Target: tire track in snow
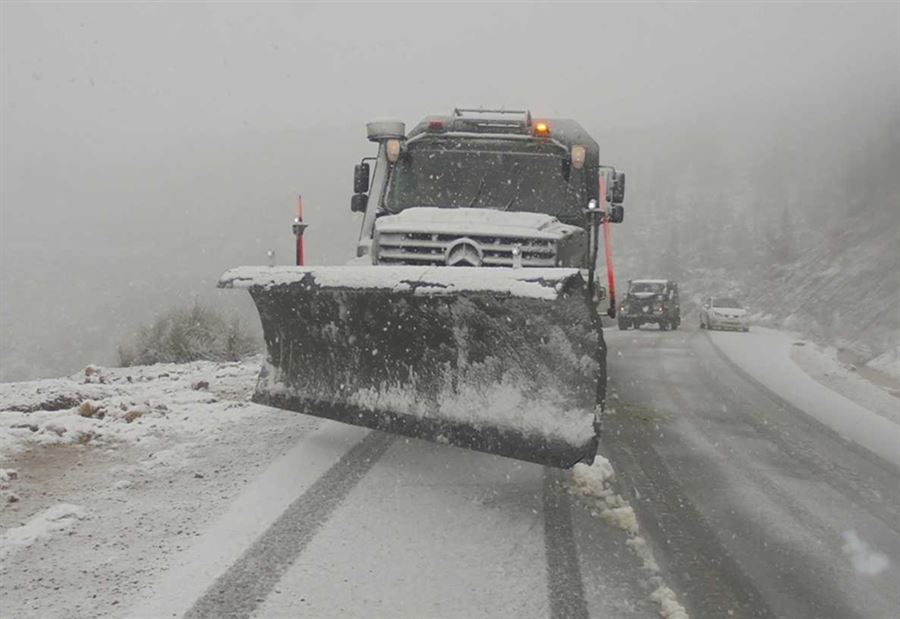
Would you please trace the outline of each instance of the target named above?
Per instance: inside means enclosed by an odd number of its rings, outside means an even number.
[[[658,549],[654,554],[667,573],[666,577],[684,597],[684,604],[693,616],[728,616],[741,617],[774,617],[757,589],[743,574],[734,560],[719,544],[712,529],[692,504],[684,500],[684,493],[675,475],[651,445],[653,438],[640,429],[628,427],[629,423],[620,423],[616,420],[607,426],[616,438],[606,442],[604,446],[615,466],[621,482],[635,488],[629,501],[637,514],[646,538],[655,542]],[[623,407],[618,414],[622,416],[636,414],[638,410]]]
[[[790,416],[794,424],[807,426],[817,431],[816,436],[830,436],[832,445],[843,447],[846,452],[857,456],[853,467],[841,466],[832,459],[822,456],[804,437],[811,433],[805,432],[789,436],[779,431],[765,418],[761,421],[751,415],[746,417],[745,422],[752,425],[754,430],[765,436],[786,454],[827,475],[831,486],[849,501],[860,506],[894,532],[900,533],[900,529],[896,504],[892,505],[886,500],[879,488],[892,487],[896,469],[888,462],[859,445],[843,438],[832,429],[789,402],[763,384],[732,360],[718,347],[709,333],[704,332],[705,342],[716,356],[742,381],[748,384],[764,395],[779,409]],[[709,374],[709,364],[701,364],[705,371]],[[834,453],[830,449],[825,453]]]
[[[547,566],[548,593],[551,619],[587,619],[589,616],[573,531],[569,496],[561,484],[566,475],[561,470],[545,467],[543,487],[545,546]]]
[[[742,571],[734,558],[719,541],[714,530],[694,505],[685,499],[685,492],[676,472],[672,470],[656,447],[659,431],[654,424],[648,422],[652,414],[629,402],[629,385],[624,381],[617,389],[620,398],[616,414],[607,416],[600,445],[613,464],[620,484],[632,488],[629,499],[648,541],[659,549],[654,554],[666,574],[666,578],[684,597],[684,603],[691,615],[700,617],[715,616],[762,619],[775,616],[756,586]],[[656,351],[669,340],[660,337],[653,340],[650,349]],[[662,370],[655,368],[654,377]]]
[[[724,411],[738,411],[740,423],[756,433],[758,440],[771,444],[776,455],[771,462],[760,462],[759,467],[738,467],[738,472],[747,482],[747,487],[759,488],[775,508],[800,530],[780,538],[763,529],[758,531],[744,526],[746,539],[756,538],[762,561],[767,563],[766,573],[777,581],[779,589],[797,606],[787,612],[819,617],[889,616],[897,600],[888,601],[879,611],[875,600],[880,598],[879,590],[864,588],[875,584],[861,580],[856,587],[844,587],[856,577],[846,566],[845,525],[836,525],[843,510],[849,509],[856,526],[863,526],[863,513],[896,534],[897,517],[881,519],[879,511],[872,511],[872,500],[866,500],[867,485],[877,483],[879,468],[867,469],[868,465],[890,470],[891,465],[857,445],[834,435],[833,430],[783,400],[727,358],[726,369],[734,370],[733,376],[717,371],[706,360],[710,353],[703,352],[697,361],[702,382],[708,386],[710,402],[704,409],[713,410],[720,401]],[[816,509],[820,504],[777,483],[778,473],[786,478],[807,477],[846,499],[848,505],[830,504],[832,509],[826,512]],[[679,401],[679,409],[697,421],[692,425],[724,457],[733,456],[729,449],[692,408]],[[884,490],[897,484],[884,481],[881,492],[872,492],[882,500],[874,504],[888,512],[893,495]],[[706,332],[691,341],[707,346],[715,353],[724,356]],[[850,483],[843,477],[867,477],[866,484]],[[665,387],[679,397],[673,384]],[[751,521],[757,526],[761,520],[758,516]],[[770,404],[762,405],[763,398],[769,398]],[[856,603],[849,592],[856,590]]]
[[[755,540],[761,556],[771,557],[766,570],[769,574],[776,574],[783,588],[791,592],[792,603],[801,604],[802,612],[796,606],[790,611],[817,617],[830,616],[848,618],[856,616],[840,599],[833,595],[834,591],[815,582],[812,587],[802,567],[811,560],[803,556],[801,548],[792,548],[765,529],[764,520],[757,515],[734,529],[741,530],[743,538]],[[727,443],[709,427],[711,419],[707,411],[714,410],[718,402],[728,402],[728,394],[718,392],[719,377],[707,374],[702,381],[709,393],[709,404],[697,404],[696,400],[688,403],[661,363],[656,369],[658,383],[669,397],[675,409],[686,418],[690,418],[693,431],[706,440],[724,460],[733,455],[733,443]],[[765,471],[750,467],[739,468],[738,472],[749,487],[759,488],[770,501],[785,511],[795,522],[802,522],[811,533],[822,536],[825,532],[822,526],[781,488],[772,482]],[[728,553],[733,559],[735,567],[763,598],[772,599],[771,592],[766,590],[765,583],[758,583],[750,567],[750,559],[729,551],[719,539],[722,554]],[[706,523],[714,530],[721,531],[721,524]],[[784,608],[770,608],[773,614],[782,614]],[[739,513],[731,517],[736,521],[744,515]],[[739,417],[742,423],[748,418],[746,414]],[[684,501],[689,501],[687,493],[683,492]]]
[[[394,442],[394,436],[373,431],[357,444],[288,507],[284,512],[225,573],[221,575],[185,615],[186,619],[225,617],[247,617],[262,603],[275,587],[284,573],[295,561],[340,504]]]

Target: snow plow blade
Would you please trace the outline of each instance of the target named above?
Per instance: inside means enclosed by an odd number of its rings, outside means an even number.
[[[343,267],[240,267],[223,274],[218,287],[248,289],[259,311],[268,353],[253,398],[254,402],[384,431],[562,468],[594,460],[600,411],[605,390],[605,349],[599,315],[588,302],[585,282],[578,269],[520,269],[481,267],[347,266]]]

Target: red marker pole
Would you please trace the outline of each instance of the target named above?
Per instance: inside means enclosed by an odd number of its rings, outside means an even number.
[[[603,206],[602,209],[605,214],[602,221],[607,272],[608,278],[610,309],[608,313],[611,318],[615,317],[616,311],[615,277],[611,241],[611,231],[609,217],[609,205],[606,201],[606,188],[605,175],[601,174],[599,179],[600,189],[600,199]]]
[[[303,233],[308,226],[303,221],[303,207],[302,196],[298,196],[298,214],[293,223],[293,231],[296,237],[296,266],[303,266],[305,263],[305,257],[303,237]]]

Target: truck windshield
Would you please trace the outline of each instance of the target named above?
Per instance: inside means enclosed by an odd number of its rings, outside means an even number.
[[[491,139],[430,138],[413,141],[392,169],[384,204],[388,211],[397,212],[409,207],[482,208],[516,211],[539,212],[555,215],[579,213],[587,202],[585,171],[572,169],[567,180],[564,165],[566,151],[554,143],[538,141]]]
[[[663,283],[653,282],[632,282],[629,292],[632,293],[650,293],[659,294],[664,292],[665,286]]]

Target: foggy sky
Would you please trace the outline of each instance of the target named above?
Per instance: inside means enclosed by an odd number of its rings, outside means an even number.
[[[601,157],[625,168],[637,166],[673,128],[730,136],[735,149],[754,149],[778,127],[818,133],[821,127],[855,127],[875,113],[892,113],[900,99],[900,9],[897,4],[471,4],[140,4],[72,3],[0,6],[0,352],[16,345],[34,359],[19,375],[71,371],[92,360],[108,363],[120,337],[156,312],[195,296],[240,306],[241,300],[212,291],[217,275],[238,263],[265,263],[265,249],[275,248],[280,262],[290,261],[290,224],[297,192],[303,192],[310,225],[308,250],[311,263],[343,262],[354,248],[360,219],[349,212],[352,163],[373,151],[364,138],[365,121],[390,116],[412,124],[428,113],[446,113],[457,105],[527,107],[540,115],[578,118],[601,142]]]

